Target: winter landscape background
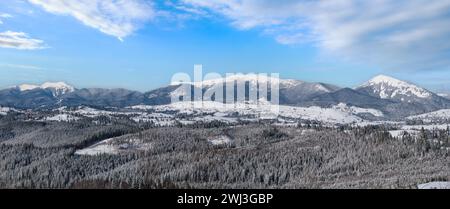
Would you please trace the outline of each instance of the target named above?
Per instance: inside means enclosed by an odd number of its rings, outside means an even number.
[[[62,82],[37,85],[24,84],[0,91],[1,99],[0,133],[1,167],[0,186],[4,188],[391,188],[448,188],[450,141],[450,100],[418,86],[386,76],[380,75],[356,88],[342,88],[329,84],[277,79],[280,86],[280,98],[279,110],[276,114],[256,104],[262,100],[237,102],[235,109],[223,109],[220,102],[187,101],[171,104],[171,96],[185,96],[186,91],[179,91],[179,85],[171,85],[144,93],[122,89],[78,89]],[[247,96],[252,83],[261,82],[258,77],[242,75],[233,77],[231,82],[218,84],[227,88],[236,88],[240,83],[246,86]],[[207,95],[221,80],[204,81],[202,92]],[[191,106],[196,102],[202,103],[201,109]],[[192,91],[197,85],[188,85]]]
[[[138,188],[296,188],[404,188],[411,189],[450,188],[450,0],[202,0],[0,0],[0,189],[15,188]],[[280,89],[279,93],[271,87],[253,97],[255,90],[268,80]],[[202,75],[230,76],[226,79],[197,79],[197,66],[202,66]],[[183,75],[196,82],[171,82],[175,75]],[[231,96],[220,92],[238,92],[237,87],[246,94]],[[222,99],[231,103],[234,108],[224,108]],[[174,97],[183,101],[173,102]]]

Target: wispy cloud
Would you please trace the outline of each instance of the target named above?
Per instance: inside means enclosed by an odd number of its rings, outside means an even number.
[[[44,68],[36,66],[30,65],[11,64],[7,63],[0,63],[0,67],[11,68],[15,69],[30,70],[43,70]]]
[[[154,17],[154,11],[151,3],[144,0],[63,0],[29,0],[30,3],[40,6],[46,11],[54,14],[63,15],[68,15],[72,16],[87,26],[97,29],[106,34],[116,37],[121,40],[130,35],[138,28],[140,24]]]
[[[44,43],[44,41],[37,39],[30,38],[26,33],[20,32],[7,31],[5,32],[0,32],[0,47],[5,48],[10,48],[24,50],[32,50],[41,49],[45,48]]]
[[[319,0],[315,1],[303,0],[284,0],[280,1],[268,0],[182,0],[185,7],[191,7],[197,10],[201,9],[210,13],[220,14],[229,19],[234,27],[241,29],[249,29],[258,28],[271,35],[279,42],[283,44],[313,43],[325,52],[341,56],[347,59],[356,60],[391,69],[408,67],[416,70],[448,67],[450,63],[448,57],[450,50],[450,0],[356,0]]]
[[[0,25],[3,24],[3,20],[5,19],[12,18],[12,15],[5,13],[0,13]]]

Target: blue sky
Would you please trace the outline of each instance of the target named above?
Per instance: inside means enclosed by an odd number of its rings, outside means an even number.
[[[450,0],[376,0],[372,1],[352,0],[323,1],[289,0],[181,0],[177,1],[125,0],[12,0],[0,2],[0,87],[4,88],[23,83],[38,84],[47,81],[64,81],[77,87],[102,87],[111,88],[120,87],[145,91],[169,84],[172,75],[178,72],[192,73],[194,64],[202,64],[205,72],[251,72],[280,73],[280,77],[325,82],[351,87],[358,85],[378,74],[385,74],[416,83],[436,91],[450,91]]]

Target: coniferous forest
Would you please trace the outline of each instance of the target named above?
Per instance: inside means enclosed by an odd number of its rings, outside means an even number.
[[[126,118],[113,118],[101,117],[68,122],[48,121],[30,121],[15,114],[0,117],[0,188],[127,188],[146,189],[177,188],[417,188],[418,184],[433,181],[450,181],[449,130],[423,130],[416,136],[411,136],[406,133],[400,137],[391,137],[388,126],[324,126],[319,123],[300,123],[295,126],[281,126],[262,121],[229,125],[217,121],[188,124],[177,124],[167,127],[159,127],[154,124],[134,122]],[[113,153],[81,154],[77,152],[105,140],[115,149]]]

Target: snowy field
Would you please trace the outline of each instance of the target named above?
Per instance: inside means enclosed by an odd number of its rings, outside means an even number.
[[[422,120],[425,122],[431,122],[439,120],[450,120],[450,109],[442,109],[444,110],[440,110],[428,113],[408,117],[407,119],[412,120]]]
[[[247,103],[237,103],[230,106],[224,105],[223,103],[213,102],[181,102],[167,105],[155,106],[148,106],[142,105],[130,107],[132,109],[137,110],[163,112],[176,111],[181,114],[192,115],[199,115],[210,114],[214,117],[208,119],[224,120],[225,116],[229,118],[237,114],[241,117],[248,116],[266,119],[275,119],[279,117],[318,121],[326,123],[339,124],[344,124],[364,122],[365,120],[356,115],[362,113],[371,114],[377,117],[383,116],[382,112],[378,110],[361,108],[340,104],[331,108],[311,107],[300,107],[280,105],[257,104]]]
[[[418,185],[418,189],[450,189],[450,182],[428,182],[430,183],[420,184]]]
[[[324,108],[315,106],[307,107],[303,107],[280,105],[270,105],[261,101],[261,104],[251,103],[236,103],[231,106],[227,106],[222,103],[208,101],[210,102],[182,102],[165,105],[155,106],[139,105],[121,109],[102,110],[89,107],[81,106],[73,108],[61,107],[45,115],[45,117],[39,116],[29,120],[67,122],[80,120],[83,118],[95,118],[100,116],[104,116],[109,118],[118,117],[125,117],[138,123],[143,122],[150,122],[158,126],[171,126],[179,122],[186,124],[192,124],[196,122],[203,122],[220,121],[229,124],[234,124],[239,122],[239,120],[244,121],[256,122],[261,119],[274,120],[275,125],[294,125],[301,121],[307,120],[320,122],[326,125],[349,124],[353,126],[388,125],[399,128],[391,132],[392,135],[397,137],[403,134],[403,130],[413,135],[417,131],[423,128],[427,130],[438,129],[446,129],[449,125],[447,120],[450,120],[450,109],[442,110],[414,116],[407,117],[408,120],[422,120],[429,124],[423,125],[406,125],[406,121],[372,120],[364,119],[362,115],[371,115],[376,118],[383,119],[384,115],[381,111],[375,109],[355,107],[342,103],[328,108]],[[16,109],[5,107],[0,107],[0,115],[6,115],[12,112],[22,112]]]
[[[117,138],[111,138],[97,143],[89,147],[82,149],[76,151],[75,154],[80,155],[85,155],[94,156],[104,154],[111,154],[113,155],[131,151],[145,151],[151,149],[151,144],[147,143],[144,143],[137,139],[129,139],[124,141],[120,140]]]

